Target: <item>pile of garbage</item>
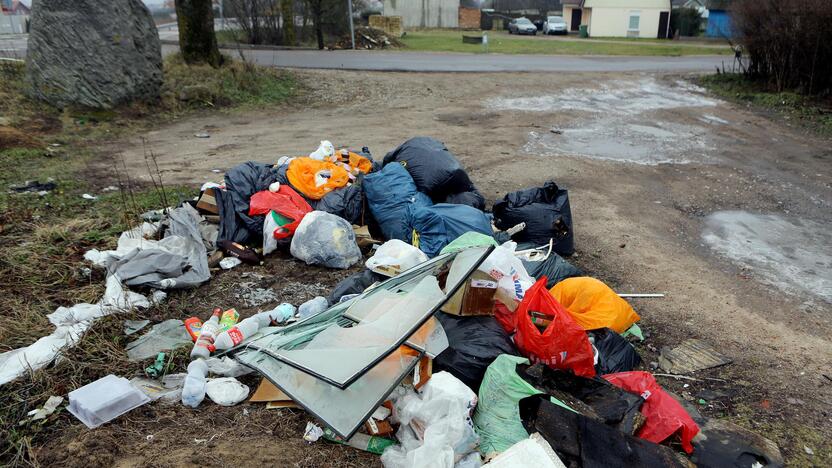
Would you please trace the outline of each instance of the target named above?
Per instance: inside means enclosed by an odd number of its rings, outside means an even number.
[[[355,49],[378,49],[399,48],[405,45],[395,37],[388,34],[381,30],[365,26],[355,28]],[[352,37],[348,32],[329,47],[332,49],[352,49]]]
[[[638,466],[781,466],[783,457],[770,441],[732,425],[704,418],[683,400],[664,390],[644,365],[632,341],[644,339],[634,307],[602,281],[586,276],[566,259],[575,251],[569,193],[553,181],[507,194],[486,211],[486,201],[459,162],[443,143],[425,136],[409,139],[377,162],[368,150],[337,149],[327,140],[308,156],[279,158],[276,163],[246,162],[227,171],[222,182],[205,184],[198,199],[160,212],[147,213],[143,224],[121,235],[115,251],[89,251],[84,258],[107,271],[107,291],[99,303],[60,308],[48,317],[57,330],[31,346],[0,355],[0,385],[51,362],[65,347],[73,345],[97,317],[161,303],[170,289],[199,287],[217,272],[244,264],[261,265],[276,251],[286,252],[305,264],[345,270],[363,261],[364,268],[340,281],[329,293],[300,304],[284,303],[242,319],[236,309],[215,308],[209,316],[160,322],[126,346],[130,360],[154,360],[142,376],[123,377],[110,375],[68,393],[68,410],[91,429],[150,401],[161,400],[198,408],[208,399],[218,405],[263,404],[270,408],[299,408],[311,416],[303,438],[311,443],[322,439],[379,454],[386,467]],[[684,374],[732,362],[702,341],[688,340],[677,348],[663,350],[660,365],[666,372]],[[165,351],[190,346],[190,365],[179,374],[167,374]],[[254,372],[263,377],[254,393],[236,378]],[[137,334],[150,324],[147,320],[125,322],[125,333]],[[51,412],[64,400],[49,400]],[[264,303],[278,299],[270,293]]]

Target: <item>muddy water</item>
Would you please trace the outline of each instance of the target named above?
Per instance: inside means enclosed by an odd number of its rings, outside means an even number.
[[[759,279],[785,292],[806,297],[805,293],[832,304],[832,232],[818,222],[800,219],[790,219],[777,215],[755,214],[743,211],[719,211],[708,216],[702,238],[715,252],[742,267],[747,268]]]
[[[712,154],[717,141],[709,134],[708,126],[730,124],[723,119],[704,113],[699,119],[704,125],[676,122],[666,115],[661,117],[654,115],[657,111],[670,111],[683,108],[713,108],[720,102],[702,95],[702,88],[683,82],[664,84],[651,77],[645,77],[637,80],[611,82],[598,88],[570,88],[550,95],[489,99],[485,105],[494,110],[560,113],[567,111],[575,115],[574,123],[569,126],[542,132],[530,132],[523,150],[528,153],[549,156],[575,156],[637,164],[653,165],[665,163],[709,163],[714,161]]]

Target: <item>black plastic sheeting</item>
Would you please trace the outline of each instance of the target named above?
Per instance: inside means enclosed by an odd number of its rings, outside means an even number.
[[[313,207],[315,210],[322,211],[338,216],[345,219],[352,224],[359,225],[367,225],[366,217],[370,216],[369,210],[365,210],[365,203],[364,192],[359,182],[349,186],[336,189],[327,194],[316,203]]]
[[[536,395],[519,400],[519,413],[525,429],[530,433],[538,432],[551,446],[566,466],[588,468],[624,468],[689,467],[670,448],[625,434],[613,427],[561,407],[546,400],[546,396]]]
[[[342,297],[346,295],[362,293],[366,288],[377,282],[384,281],[389,278],[368,269],[354,274],[339,282],[331,292],[327,298],[330,305],[338,303]]]
[[[585,416],[602,421],[605,425],[614,426],[623,433],[631,434],[635,432],[637,420],[641,420],[640,409],[644,401],[642,397],[627,392],[603,380],[582,377],[566,372],[552,369],[542,364],[530,365],[517,365],[517,371],[518,375],[537,389],[558,399]]]
[[[248,216],[249,202],[252,195],[260,191],[267,190],[270,184],[278,180],[278,170],[271,165],[249,161],[234,167],[225,174],[226,191],[216,190],[217,196],[217,204],[221,221],[217,241],[227,240],[248,245],[261,245],[264,216]]]
[[[480,210],[485,210],[485,198],[479,191],[474,188],[474,190],[448,195],[444,201],[444,203],[451,204],[458,204],[467,205]]]
[[[448,339],[449,347],[435,358],[433,362],[434,372],[447,371],[464,383],[477,393],[488,366],[501,354],[519,355],[510,337],[493,316],[469,316],[463,317],[439,312],[435,315],[442,325]]]
[[[599,358],[596,367],[596,371],[602,375],[630,371],[636,368],[641,362],[641,358],[633,346],[623,337],[612,330],[605,328],[606,329],[595,330],[589,333],[591,340],[594,338],[594,346],[598,350]]]
[[[554,239],[554,251],[562,255],[570,255],[574,253],[574,239],[571,212],[567,190],[559,188],[554,181],[548,181],[544,186],[522,190],[505,195],[503,199],[494,204],[493,209],[495,226],[503,231],[523,222],[527,223],[525,229],[512,236],[513,240],[519,243],[528,242],[538,245],[548,244],[550,239]]]
[[[584,276],[583,271],[573,265],[555,252],[552,252],[544,261],[530,261],[522,260],[524,266],[529,275],[538,279],[546,275],[547,281],[546,289],[550,289],[559,282],[567,278]],[[540,247],[541,245],[529,243],[522,243],[517,246],[517,251]]]
[[[477,192],[468,175],[462,167],[457,159],[441,141],[428,137],[415,137],[406,141],[386,155],[382,161],[385,166],[394,162],[403,164],[412,177],[419,191],[428,195],[436,203],[461,203],[458,201],[448,201],[447,196],[467,192]],[[479,209],[484,209],[484,198],[480,206],[464,203]],[[469,196],[465,199],[470,202],[474,200]]]

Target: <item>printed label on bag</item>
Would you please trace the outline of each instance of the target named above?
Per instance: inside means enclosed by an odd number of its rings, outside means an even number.
[[[373,419],[374,418],[370,418],[367,422],[370,428],[370,432],[373,434],[378,434],[379,430],[377,425]]]
[[[493,281],[478,279],[472,279],[470,285],[474,288],[478,288],[497,289],[497,283]]]

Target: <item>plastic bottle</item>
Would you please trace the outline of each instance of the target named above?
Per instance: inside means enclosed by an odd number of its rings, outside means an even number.
[[[287,303],[282,303],[270,312],[265,312],[270,316],[271,320],[277,323],[283,323],[287,321],[294,316],[297,309],[294,305]]]
[[[241,321],[234,327],[226,331],[219,333],[213,343],[216,350],[224,350],[229,349],[237,345],[246,339],[254,335],[259,329],[268,325],[271,320],[268,312],[263,312],[248,318]]]
[[[182,392],[182,403],[192,408],[196,408],[201,403],[205,396],[206,390],[206,379],[208,372],[208,366],[204,359],[199,358],[192,361],[188,366],[188,372],[184,384]]]
[[[191,352],[191,360],[199,358],[207,359],[210,355],[214,348],[214,341],[220,330],[219,327],[219,321],[222,310],[219,308],[215,308],[210,319],[204,323],[203,323],[200,334]]]

